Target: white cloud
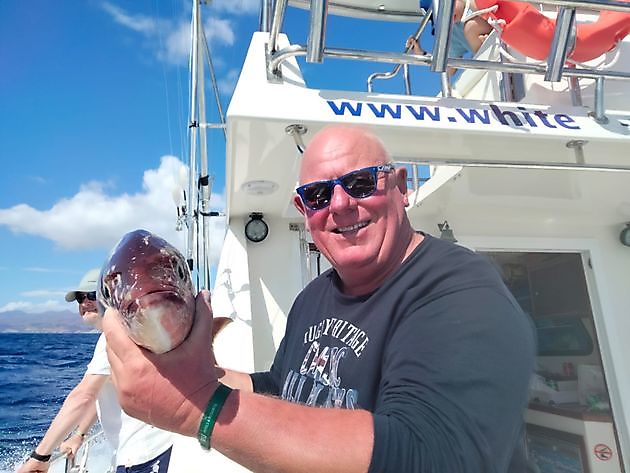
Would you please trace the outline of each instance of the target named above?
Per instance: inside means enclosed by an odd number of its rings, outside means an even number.
[[[58,297],[66,295],[66,291],[43,289],[37,289],[39,290],[24,291],[20,293],[20,296],[25,297],[33,298],[52,297]]]
[[[221,11],[223,11],[234,14],[249,14],[258,13],[260,9],[260,0],[214,0],[212,3],[212,8]]]
[[[190,23],[186,22],[180,22],[168,31],[164,32],[163,45],[161,50],[157,51],[158,58],[170,64],[181,65],[187,64],[189,58],[191,41],[190,32]]]
[[[231,96],[233,92],[239,77],[239,70],[235,69],[231,69],[225,76],[217,80],[219,90],[222,94],[226,95]]]
[[[57,268],[51,269],[53,268],[35,267],[26,267],[22,269],[27,272],[44,273],[53,273],[57,274],[62,273],[75,273],[75,271],[71,270],[66,270],[62,268]]]
[[[0,307],[0,313],[12,311],[21,311],[29,313],[39,313],[49,311],[61,311],[68,310],[68,306],[63,299],[66,291],[42,289],[25,291],[19,293],[19,297],[30,299],[45,299],[37,301],[15,301],[9,302]]]
[[[152,18],[145,15],[128,13],[123,9],[108,2],[104,2],[100,5],[104,11],[110,15],[114,22],[141,35],[146,42],[147,46],[153,49],[155,55],[159,60],[176,65],[184,65],[188,63],[191,42],[190,19],[178,20]],[[236,37],[231,20],[210,16],[204,22],[204,29],[207,40],[211,46],[217,44],[232,45]],[[220,9],[231,13],[249,12],[251,8],[248,1],[241,1],[230,7],[225,6]],[[226,2],[227,6],[232,2]]]
[[[108,2],[102,2],[101,6],[114,20],[115,22],[132,30],[146,34],[154,34],[158,26],[156,20],[150,17],[143,15],[130,15],[121,8]]]
[[[161,49],[156,52],[158,58],[170,64],[180,65],[187,64],[189,58],[191,42],[190,23],[183,21],[162,32],[163,36],[163,45]],[[210,49],[214,45],[233,45],[235,40],[235,35],[232,24],[230,20],[214,17],[210,17],[204,23],[204,30]]]
[[[0,307],[0,313],[12,311],[22,311],[28,313],[38,313],[50,311],[61,311],[68,310],[67,303],[56,300],[49,300],[41,302],[27,302],[23,301],[17,302],[10,302]]]
[[[26,234],[48,239],[60,247],[72,251],[100,249],[111,249],[121,236],[130,231],[141,228],[148,230],[164,238],[183,252],[186,245],[186,231],[175,232],[176,214],[176,207],[172,197],[173,190],[179,186],[180,178],[184,164],[173,156],[163,156],[159,168],[145,171],[142,184],[142,191],[134,194],[108,195],[104,190],[107,186],[99,182],[93,182],[86,184],[72,197],[60,200],[47,210],[38,210],[27,204],[20,204],[10,208],[0,210],[0,225],[4,225],[17,234]],[[216,266],[225,231],[225,218],[211,218],[211,265]],[[224,196],[213,193],[210,204],[211,209],[221,209],[225,207]],[[77,214],[82,216],[81,225],[76,224]]]
[[[207,41],[212,45],[215,44],[221,44],[230,45],[234,44],[235,34],[230,20],[213,17],[209,17],[204,24],[204,29]]]

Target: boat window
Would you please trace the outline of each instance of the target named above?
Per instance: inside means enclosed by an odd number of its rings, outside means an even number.
[[[507,252],[491,252],[486,254],[499,270],[505,283],[524,311],[531,316],[535,324],[537,332],[539,356],[586,356],[593,352],[593,330],[589,331],[584,322],[593,320],[581,255],[577,253]]]
[[[431,167],[428,165],[414,163],[410,163],[397,161],[395,163],[396,167],[405,167],[407,170],[407,186],[408,192],[412,192],[416,191],[430,179],[431,175]]]
[[[548,317],[534,319],[537,332],[538,344],[538,354],[541,356],[583,356],[591,354],[593,350],[593,342],[581,319],[569,317],[560,317],[558,318]]]
[[[540,318],[573,317],[580,318],[592,318],[592,313],[581,255],[577,253],[507,252],[487,252],[486,254],[495,265],[501,274],[505,283],[525,312],[535,319]]]

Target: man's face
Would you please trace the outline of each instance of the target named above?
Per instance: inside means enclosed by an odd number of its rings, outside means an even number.
[[[320,210],[310,210],[304,206],[299,196],[295,198],[296,207],[305,215],[306,225],[319,249],[331,262],[341,275],[359,272],[366,274],[370,272],[387,271],[400,253],[399,238],[401,228],[406,218],[404,207],[408,204],[406,193],[406,170],[401,168],[389,173],[378,172],[377,189],[371,196],[364,198],[352,198],[339,184],[334,187],[330,205]],[[353,128],[329,128],[314,137],[304,154],[300,176],[300,184],[336,178],[354,170],[386,163],[388,158],[380,142],[362,130]]]
[[[78,292],[76,295],[76,299],[79,306],[79,313],[80,315],[86,323],[92,326],[96,326],[98,321],[100,321],[100,316],[98,315],[96,301],[94,292],[90,293],[84,293]]]

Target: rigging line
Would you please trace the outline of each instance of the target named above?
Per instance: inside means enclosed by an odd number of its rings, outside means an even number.
[[[168,90],[168,76],[166,70],[166,66],[164,60],[161,61],[163,78],[164,82],[164,89],[166,100],[166,112],[167,126],[169,142],[169,151],[172,156],[174,154],[173,145],[173,140],[171,128],[170,109],[170,102]],[[162,28],[158,28],[159,51],[163,51],[164,45],[162,33]],[[154,0],[154,7],[155,17],[159,20],[159,13],[158,0]]]
[[[212,62],[210,49],[205,33],[203,26],[201,26],[203,43],[207,62],[208,62],[210,75],[211,75],[211,80],[213,91],[215,96],[215,100],[219,114],[220,122],[225,125],[225,119],[221,103],[220,98],[214,67]],[[223,134],[226,139],[226,131],[223,127]]]

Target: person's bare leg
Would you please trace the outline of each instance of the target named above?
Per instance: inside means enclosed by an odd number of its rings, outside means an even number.
[[[478,16],[467,21],[464,25],[464,35],[474,54],[477,52],[489,34],[492,30],[492,28],[486,20]]]

